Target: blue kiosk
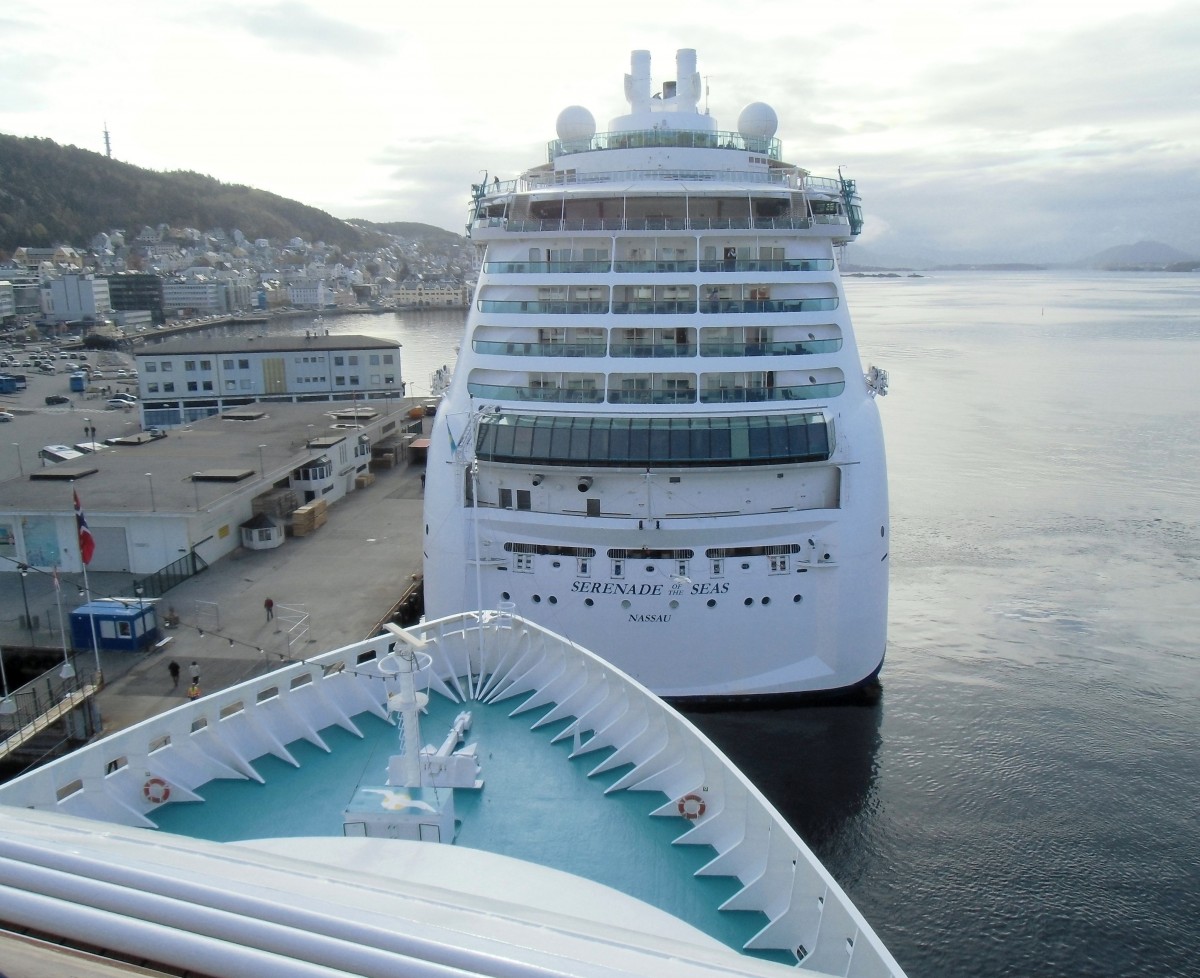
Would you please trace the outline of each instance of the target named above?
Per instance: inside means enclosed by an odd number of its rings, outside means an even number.
[[[96,643],[99,650],[132,651],[147,650],[158,641],[160,632],[154,603],[148,603],[108,600],[96,600],[75,608],[70,614],[72,642],[75,649],[93,649],[93,623]]]

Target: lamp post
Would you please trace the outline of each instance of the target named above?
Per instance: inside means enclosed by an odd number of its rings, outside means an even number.
[[[138,627],[141,631],[143,637],[145,632],[144,611],[144,604],[143,600],[144,588],[140,582],[135,585],[134,589],[139,603],[139,608]],[[135,639],[140,639],[138,629],[135,629]]]
[[[21,581],[22,593],[26,624],[30,635],[30,644],[31,648],[35,644],[33,627],[27,599],[26,583],[26,579],[29,569],[27,565],[22,563],[18,567],[20,573]]]
[[[17,707],[15,702],[12,700],[8,686],[6,674],[3,663],[3,651],[0,647],[0,681],[3,687],[3,697],[0,701],[0,715],[10,715],[16,712]]]
[[[20,443],[13,443],[16,452],[19,470],[19,474],[23,477],[24,474],[23,469],[23,463],[21,458],[20,447]]]
[[[259,474],[265,476],[265,470],[263,462],[263,451],[267,446],[261,443],[258,447],[258,451],[260,467]]]
[[[145,474],[149,484],[149,489],[152,512],[156,511],[152,473],[147,473]]]

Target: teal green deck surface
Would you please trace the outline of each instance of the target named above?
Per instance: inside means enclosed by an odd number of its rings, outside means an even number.
[[[682,818],[649,816],[668,799],[661,793],[620,791],[604,796],[603,789],[624,774],[627,767],[590,779],[586,774],[609,754],[600,750],[570,761],[571,737],[553,745],[550,740],[567,722],[529,731],[543,710],[509,718],[514,701],[497,706],[452,704],[435,695],[420,723],[424,744],[441,745],[456,714],[469,708],[474,720],[467,742],[477,741],[485,787],[480,791],[457,789],[454,802],[461,823],[455,845],[477,848],[556,868],[609,886],[654,905],[692,924],[728,946],[739,948],[767,922],[760,912],[720,912],[717,906],[740,889],[736,879],[691,876],[715,855],[711,847],[670,844],[690,826]],[[152,814],[163,831],[216,841],[342,835],[342,815],[359,785],[384,785],[388,758],[398,750],[398,730],[369,713],[353,718],[365,736],[361,740],[337,726],[320,731],[332,752],[328,754],[303,740],[287,746],[300,765],[298,769],[269,755],[253,763],[265,781],[214,780],[196,790],[205,803],[170,803]],[[754,954],[791,963],[785,954]]]

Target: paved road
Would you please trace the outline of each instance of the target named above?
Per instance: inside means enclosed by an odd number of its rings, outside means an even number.
[[[237,550],[200,575],[169,591],[160,601],[160,612],[172,607],[181,619],[180,627],[163,632],[172,639],[165,648],[148,653],[103,652],[100,664],[107,682],[99,697],[104,734],[121,729],[184,701],[191,661],[199,663],[202,692],[223,688],[296,659],[368,637],[421,571],[422,505],[421,467],[404,465],[377,471],[374,485],[350,494],[329,509],[328,522],[308,537],[288,539],[282,547],[266,551]],[[20,629],[21,580],[18,574],[0,574],[0,645],[26,644],[29,636]],[[62,640],[46,629],[45,616],[55,618],[52,583],[29,579],[31,612],[43,620],[38,643],[55,648]],[[89,582],[94,596],[132,596],[132,574],[90,574]],[[64,614],[76,605],[75,575],[63,585]],[[183,671],[178,687],[173,687],[167,664],[174,659]],[[274,620],[267,620],[263,601],[274,600]],[[87,652],[76,659],[81,672],[90,664]]]

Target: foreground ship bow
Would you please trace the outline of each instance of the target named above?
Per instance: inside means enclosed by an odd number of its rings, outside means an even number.
[[[887,392],[884,371],[863,374],[838,272],[838,252],[862,226],[853,182],[817,176],[782,160],[774,110],[753,102],[728,132],[702,109],[694,51],[678,52],[677,79],[652,93],[648,53],[636,52],[624,85],[630,111],[598,133],[590,111],[575,105],[562,111],[548,161],[513,180],[479,184],[472,202],[471,235],[484,252],[481,275],[454,379],[435,419],[426,493],[426,606],[431,617],[484,606],[511,608],[596,651],[661,695],[690,701],[842,692],[874,681],[885,650],[889,534],[884,451],[875,394]]]

